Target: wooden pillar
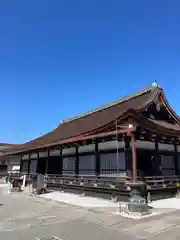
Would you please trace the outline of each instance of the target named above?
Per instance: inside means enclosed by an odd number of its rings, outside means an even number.
[[[156,140],[155,145],[155,156],[158,156],[158,140]]]
[[[22,155],[20,157],[20,168],[19,172],[21,173],[22,172],[22,168],[23,164]]]
[[[98,148],[98,142],[99,141],[95,140],[95,152],[96,166],[96,176],[99,176],[100,174],[100,156]]]
[[[175,173],[176,176],[179,175],[178,159],[178,153],[176,140],[175,139],[174,146],[174,159]]]
[[[49,160],[50,154],[50,150],[48,148],[48,155],[46,159],[46,167],[45,174],[48,174],[48,170]]]
[[[62,151],[62,146],[60,149],[60,172],[61,176],[63,172],[63,164]]]
[[[78,149],[78,145],[76,145],[76,151],[75,156],[76,154],[75,167],[75,175],[78,176],[79,174],[79,156]]]
[[[37,160],[36,169],[36,173],[40,173],[38,172],[39,170],[39,152],[37,152]]]
[[[154,174],[153,175],[157,176],[162,175],[161,164],[161,158],[159,154],[159,138],[156,138],[155,145],[155,157],[153,161],[154,161],[153,164],[154,168],[152,169],[156,171],[152,173]]]
[[[136,146],[134,133],[131,133],[131,137],[132,151],[132,177],[133,183],[136,183],[137,181],[137,166],[136,151]]]
[[[125,157],[126,167],[127,175],[128,177],[132,177],[132,152],[130,147],[130,143],[131,139],[130,137],[126,135],[127,136],[124,136],[125,152]]]
[[[31,160],[31,153],[29,152],[28,167],[28,175],[30,172]]]

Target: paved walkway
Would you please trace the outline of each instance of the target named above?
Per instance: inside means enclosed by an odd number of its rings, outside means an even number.
[[[88,197],[77,194],[61,192],[59,191],[55,191],[50,193],[40,195],[37,197],[44,198],[50,200],[68,204],[81,207],[90,209],[96,211],[102,211],[108,213],[116,214],[125,216],[129,218],[138,219],[150,217],[152,215],[159,215],[163,213],[171,212],[173,210],[180,209],[180,199],[174,198],[166,199],[152,202],[149,206],[153,207],[151,211],[152,213],[153,214],[142,216],[137,216],[129,215],[126,213],[120,213],[120,209],[126,208],[126,204],[123,202],[118,203],[108,200],[92,197]]]
[[[179,210],[142,220],[134,220],[121,217],[123,216],[118,216],[101,212],[93,212],[86,209],[60,203],[26,195],[22,193],[13,193],[8,195],[5,188],[0,188],[1,205],[0,208],[0,239],[15,240],[20,240],[24,239],[31,240],[46,240],[50,239],[54,236],[62,240],[90,240],[94,239],[97,240],[101,239],[105,240],[114,239],[133,240],[131,239],[169,240],[170,238],[174,240],[180,235],[180,229],[179,225],[180,221],[180,212]]]

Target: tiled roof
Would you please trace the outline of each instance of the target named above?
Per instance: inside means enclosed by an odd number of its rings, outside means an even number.
[[[137,111],[145,108],[149,103],[153,101],[153,100],[161,90],[160,88],[156,87],[150,87],[136,93],[123,98],[111,104],[108,104],[102,107],[81,115],[82,116],[72,118],[68,120],[63,121],[56,129],[42,136],[31,141],[16,147],[13,149],[31,149],[34,147],[41,145],[43,146],[50,143],[55,143],[62,140],[69,138],[78,136],[90,132],[106,125],[111,122],[116,120],[116,118],[121,116],[131,109]]]

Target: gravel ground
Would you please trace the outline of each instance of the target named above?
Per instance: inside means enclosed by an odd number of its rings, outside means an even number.
[[[126,240],[139,239],[157,239],[161,240],[178,239],[180,236],[180,229],[179,225],[180,219],[180,212],[179,210],[146,219],[136,220],[129,219],[103,212],[97,212],[64,204],[26,195],[22,193],[11,193],[8,196],[6,186],[0,188],[0,194],[1,198],[0,207],[0,239],[11,240],[46,240],[51,239],[72,240],[97,240],[102,239],[106,240],[113,239],[113,240],[120,239]]]

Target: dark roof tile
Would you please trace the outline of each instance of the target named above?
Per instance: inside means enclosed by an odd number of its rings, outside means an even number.
[[[145,107],[155,98],[159,91],[159,87],[151,87],[143,90],[139,92],[129,96],[121,99],[111,104],[106,105],[102,107],[77,117],[67,120],[63,121],[56,129],[42,136],[15,148],[18,149],[30,148],[34,146],[47,144],[53,142],[57,142],[61,140],[77,136],[92,131],[109,123],[113,121],[118,117],[122,115],[126,112],[131,109],[135,110],[139,110]]]

